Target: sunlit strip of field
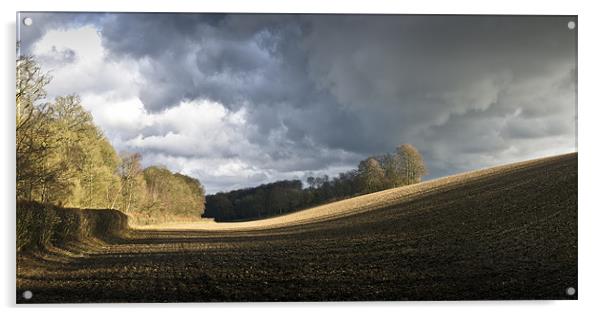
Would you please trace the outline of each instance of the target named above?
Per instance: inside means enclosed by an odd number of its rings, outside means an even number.
[[[470,181],[477,181],[505,173],[509,173],[555,160],[562,160],[573,153],[559,156],[542,158],[473,171],[445,177],[424,182],[355,197],[319,206],[285,215],[260,220],[241,222],[216,222],[210,219],[204,219],[193,222],[177,222],[131,227],[135,229],[175,231],[182,230],[199,230],[214,231],[266,229],[317,222],[342,217],[353,214],[357,214],[394,205],[437,192],[449,190],[462,185]]]

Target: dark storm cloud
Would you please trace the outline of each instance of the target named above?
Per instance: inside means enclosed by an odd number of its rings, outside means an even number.
[[[292,139],[308,137],[325,146],[342,148],[346,150],[369,153],[384,147],[384,143],[378,139],[369,140],[370,134],[363,133],[366,125],[358,117],[363,111],[352,111],[342,106],[329,90],[309,75],[308,54],[309,48],[305,44],[314,22],[306,17],[294,15],[230,15],[212,19],[210,23],[203,22],[209,15],[167,15],[157,18],[153,15],[138,15],[131,17],[116,15],[109,26],[103,29],[103,37],[108,48],[117,53],[144,58],[152,58],[152,65],[144,69],[145,78],[149,79],[146,89],[142,89],[140,97],[148,110],[157,111],[174,105],[183,99],[208,98],[235,109],[247,104],[252,122],[258,126],[259,135],[248,135],[260,143],[272,129],[284,128]],[[123,40],[134,37],[133,41]]]
[[[204,36],[203,32],[212,28],[225,17],[220,14],[157,14],[139,13],[129,14],[112,14],[108,23],[103,28],[103,37],[106,41],[106,47],[115,53],[125,54],[135,57],[158,57],[168,53],[175,57],[187,54],[186,48],[189,41],[201,40]]]
[[[110,24],[103,28],[103,38],[106,45],[112,52],[137,58],[150,58],[150,65],[142,70],[148,82],[140,97],[148,109],[156,111],[176,104],[183,99],[208,98],[218,101],[230,107],[239,107],[245,102],[276,104],[286,102],[304,103],[310,83],[301,73],[306,70],[299,62],[303,57],[293,44],[299,41],[302,34],[298,22],[287,20],[286,16],[272,15],[227,16],[204,14],[141,14],[132,16],[126,15],[113,15]]]
[[[45,17],[53,27],[89,22],[99,27],[109,60],[129,59],[136,62],[141,79],[137,86],[138,96],[147,111],[159,114],[186,101],[207,100],[218,102],[233,113],[244,109],[245,122],[239,131],[245,148],[215,148],[214,157],[239,159],[240,164],[258,168],[244,183],[272,179],[269,172],[309,172],[343,166],[354,167],[362,157],[391,151],[401,143],[414,143],[423,153],[434,176],[574,149],[576,58],[576,31],[566,28],[572,17],[528,16],[443,16],[200,14],[110,14],[101,16]],[[190,159],[212,155],[202,148],[189,148],[159,141],[175,129],[171,126],[153,124],[139,131],[145,137],[156,137],[156,142],[147,141],[144,149],[151,155],[165,154]],[[211,181],[217,187],[231,186],[237,179],[213,177]],[[31,31],[30,38],[42,31]]]
[[[513,134],[513,125],[518,118],[528,125],[528,114],[535,114],[534,120],[555,112],[557,120],[538,120],[536,137],[563,136],[564,151],[572,142],[575,116],[574,97],[575,41],[576,33],[567,28],[568,17],[448,16],[427,17],[423,16],[399,16],[376,17],[341,16],[334,18],[318,16],[312,18],[312,29],[306,38],[310,75],[315,81],[328,88],[342,106],[350,108],[360,117],[365,127],[363,131],[369,139],[380,140],[382,152],[402,142],[414,143],[425,152],[428,160],[440,164],[441,174],[471,166],[467,161],[477,161],[477,166],[485,161],[506,161],[510,159],[504,152],[515,146],[530,146],[532,156],[548,143],[514,144],[513,137],[527,137],[527,131]],[[551,134],[555,124],[571,127],[560,134]],[[447,127],[459,120],[463,121],[460,129],[451,131]],[[516,117],[511,116],[518,110],[523,114]],[[481,117],[474,117],[473,113],[481,113]],[[500,130],[509,131],[500,135]]]

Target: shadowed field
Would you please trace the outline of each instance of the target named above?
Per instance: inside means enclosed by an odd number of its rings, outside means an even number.
[[[190,224],[172,224],[134,228],[123,235],[100,240],[93,238],[40,252],[18,255],[17,301],[25,302],[20,293],[28,289],[34,293],[30,303],[59,302],[146,302],[207,301],[397,300],[520,299],[576,299],[577,295],[567,296],[566,287],[577,288],[577,154],[569,154],[467,173],[358,197],[275,218],[241,223],[217,223],[206,221]]]

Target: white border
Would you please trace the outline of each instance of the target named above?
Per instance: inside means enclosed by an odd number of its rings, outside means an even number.
[[[183,312],[202,313],[206,315],[229,313],[241,315],[312,315],[316,313],[338,313],[346,315],[417,313],[456,315],[502,315],[527,314],[564,315],[601,313],[601,309],[597,308],[601,293],[602,246],[600,246],[602,225],[602,208],[596,199],[602,189],[600,169],[602,138],[600,127],[602,99],[599,92],[602,88],[600,60],[602,53],[600,41],[602,13],[595,1],[576,1],[572,0],[531,2],[521,0],[491,1],[418,1],[410,2],[378,0],[360,1],[351,0],[291,1],[245,0],[212,1],[168,0],[125,1],[121,0],[90,0],[77,2],[68,0],[23,0],[18,2],[1,1],[2,31],[3,36],[1,88],[4,102],[2,108],[2,136],[1,140],[2,178],[0,189],[0,198],[5,206],[2,210],[2,233],[4,254],[0,260],[3,274],[1,292],[3,312],[33,315],[56,313],[63,315],[103,315],[107,313],[132,313],[134,308],[140,308],[145,315],[164,315],[169,307]],[[547,14],[578,15],[579,47],[579,281],[579,301],[456,302],[323,303],[231,304],[102,304],[32,307],[14,306],[15,285],[14,248],[14,111],[14,73],[15,13],[19,11],[90,11],[219,12],[394,13],[452,14]]]

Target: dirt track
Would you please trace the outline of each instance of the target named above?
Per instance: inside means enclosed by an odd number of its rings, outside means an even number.
[[[173,225],[131,231],[129,237],[113,241],[69,246],[70,252],[57,249],[53,254],[19,257],[17,284],[17,301],[25,302],[20,293],[28,289],[34,293],[31,303],[58,302],[274,301],[339,300],[536,299],[576,299],[578,295],[569,296],[564,292],[568,286],[577,288],[577,154],[569,154],[437,180],[406,188],[390,190],[290,215],[289,218],[230,226],[195,226]]]

